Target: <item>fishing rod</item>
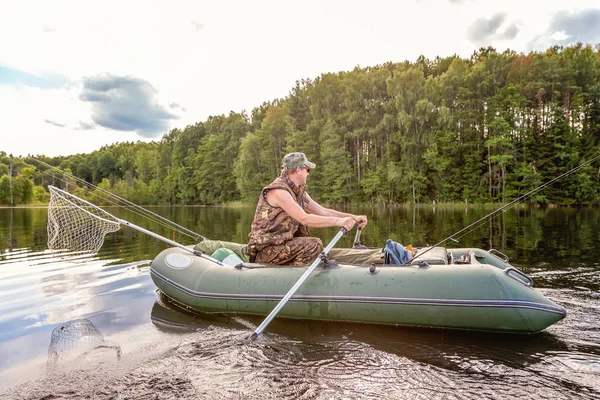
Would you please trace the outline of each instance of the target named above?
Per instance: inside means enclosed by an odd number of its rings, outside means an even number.
[[[58,168],[36,158],[31,156],[28,157],[46,168],[58,171],[61,174],[73,179],[77,182],[107,195],[111,198],[104,197],[94,192],[95,196],[116,206],[122,206],[111,199],[114,198],[128,206],[125,207],[133,207],[132,211],[137,215],[144,217],[163,226],[174,230],[191,238],[199,238],[206,241],[206,237],[203,236],[170,220],[140,206],[117,195],[111,192],[90,183],[80,178],[65,172]],[[34,165],[37,170],[60,181],[68,184],[69,182],[59,177],[51,175],[44,170],[39,169]],[[140,210],[141,212],[136,212],[136,210]]]
[[[489,218],[492,218],[501,211],[505,211],[509,208],[522,201],[544,188],[561,179],[592,163],[598,159],[600,159],[600,154],[590,160],[583,163],[558,176],[547,182],[528,192],[514,200],[499,208],[458,231],[427,249],[424,252],[417,255],[412,259],[406,262],[404,265],[425,254],[434,248],[451,240],[455,242],[459,242],[455,237],[471,228],[475,229],[475,226],[483,222]]]

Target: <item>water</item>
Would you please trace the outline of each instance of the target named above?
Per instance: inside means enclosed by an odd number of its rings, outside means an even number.
[[[567,318],[538,335],[526,336],[275,319],[258,340],[247,340],[262,317],[188,315],[172,305],[156,292],[147,268],[153,256],[168,245],[126,228],[108,235],[100,253],[92,259],[72,261],[57,258],[46,250],[47,209],[0,209],[0,399],[221,399],[238,398],[251,399],[284,398],[297,399],[451,399],[512,398],[599,399],[600,391],[600,209],[512,209],[460,239],[460,246],[497,248],[509,256],[513,264],[532,276],[538,290],[568,311]],[[493,210],[484,208],[408,209],[365,208],[349,210],[367,214],[370,221],[361,238],[364,244],[377,247],[390,237],[405,244],[434,244]],[[244,242],[253,214],[253,208],[200,207],[196,208],[155,208],[157,212],[207,237]],[[95,337],[86,348],[64,346],[50,357],[52,330],[76,325],[83,320],[92,325],[102,337]],[[193,241],[123,210],[107,208],[110,213],[185,244]],[[327,243],[338,231],[334,229],[311,230]],[[351,246],[353,234],[341,239],[339,246]],[[101,340],[106,346],[93,348]]]

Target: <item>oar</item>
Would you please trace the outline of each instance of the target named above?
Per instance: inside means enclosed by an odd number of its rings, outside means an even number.
[[[362,228],[359,226],[357,229],[352,249],[367,249],[367,246],[363,245],[360,240],[360,239]]]
[[[251,340],[260,335],[265,328],[284,306],[291,297],[320,263],[321,261],[320,257],[317,257],[310,266],[294,285],[265,319],[254,332],[251,336]],[[340,230],[323,251],[326,255],[330,251],[346,231],[343,227]]]

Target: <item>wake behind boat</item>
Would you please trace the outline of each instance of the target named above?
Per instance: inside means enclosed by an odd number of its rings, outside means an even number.
[[[498,251],[464,248],[429,247],[417,249],[413,262],[405,265],[359,265],[339,263],[334,260],[319,265],[279,312],[278,316],[297,319],[356,322],[393,325],[523,333],[536,333],[564,318],[567,312],[534,289],[532,279],[508,263],[508,259]],[[151,275],[156,286],[169,298],[181,306],[207,313],[267,315],[307,270],[308,266],[294,267],[239,262],[227,264],[213,257],[197,257],[182,248],[171,248],[163,251],[152,262]],[[213,241],[205,241],[197,246],[196,250],[214,249]],[[230,245],[230,253],[241,245],[216,242],[220,245]]]

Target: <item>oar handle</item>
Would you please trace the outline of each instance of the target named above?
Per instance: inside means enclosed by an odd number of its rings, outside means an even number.
[[[285,305],[292,296],[319,264],[321,260],[318,256],[310,266],[287,293],[277,305],[259,326],[251,336],[252,339],[261,334],[266,327]],[[340,230],[323,251],[326,255],[339,240],[346,231],[343,227]]]
[[[362,229],[360,226],[357,229],[354,240],[353,247],[357,247],[361,246],[360,238]]]

